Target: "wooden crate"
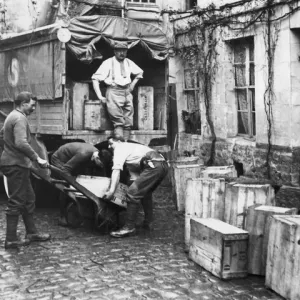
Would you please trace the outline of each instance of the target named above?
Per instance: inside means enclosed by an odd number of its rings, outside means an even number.
[[[173,173],[172,177],[173,195],[172,195],[175,199],[176,207],[178,211],[184,211],[185,209],[185,199],[186,183],[188,178],[195,178],[200,176],[200,173],[203,167],[203,165],[199,164],[182,164],[178,165],[174,162],[171,172]]]
[[[235,167],[232,165],[228,166],[217,166],[207,167],[201,171],[201,177],[206,178],[210,177],[219,176],[237,177],[237,173]]]
[[[139,86],[138,89],[138,113],[137,111],[138,119],[138,129],[141,130],[153,130],[154,128],[154,88],[150,86]]]
[[[112,124],[108,115],[107,110],[99,100],[88,100],[84,102],[84,129],[97,131],[100,130],[109,130],[113,128]]]
[[[73,122],[72,127],[72,129],[77,130],[82,130],[84,126],[84,122],[83,118],[84,112],[83,113],[84,107],[84,103],[88,98],[89,100],[89,87],[88,83],[82,83],[76,82],[73,84],[72,91],[73,98],[72,105],[72,113],[73,111],[72,118]]]
[[[240,228],[245,228],[245,220],[246,212],[247,208],[255,204],[258,204],[274,206],[275,204],[275,195],[273,187],[269,184],[247,184],[227,183],[225,191],[225,202],[224,221],[227,223]]]
[[[225,179],[198,178],[189,178],[186,183],[185,204],[185,243],[187,248],[189,246],[190,234],[190,219],[194,217],[203,218],[214,218],[218,219],[223,220],[224,215],[225,193]]]
[[[270,288],[285,298],[291,300],[300,300],[300,215],[284,216],[275,216],[272,217],[269,236],[268,247],[266,273],[266,286]]]
[[[80,175],[76,177],[76,181],[100,198],[102,198],[107,190],[108,190],[110,185],[111,179],[106,177],[92,176],[84,175]],[[119,183],[113,197],[111,201],[117,205],[124,207],[127,207],[126,197],[126,193],[128,189],[127,185],[120,183]]]
[[[247,232],[217,219],[207,218],[191,218],[191,235],[189,253],[190,258],[204,268],[216,276],[223,279],[247,277],[247,256],[248,236]]]
[[[248,260],[248,273],[256,275],[265,275],[266,268],[267,252],[268,243],[270,226],[271,217],[274,215],[293,215],[297,214],[297,208],[287,208],[271,206],[259,205],[255,205],[247,208],[246,223],[245,229],[249,232]]]

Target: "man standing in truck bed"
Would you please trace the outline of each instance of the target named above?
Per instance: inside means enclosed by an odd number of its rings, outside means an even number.
[[[126,42],[114,42],[114,52],[115,56],[105,60],[96,72],[92,75],[93,86],[97,96],[102,103],[106,103],[109,115],[114,127],[114,134],[125,137],[124,138],[126,142],[129,138],[131,129],[133,124],[133,98],[131,93],[139,79],[143,78],[143,70],[137,66],[134,62],[126,58],[127,54],[128,46]],[[107,86],[106,96],[104,97],[101,92],[99,84],[103,80]],[[131,75],[135,76],[132,82],[131,80]]]
[[[6,212],[6,218],[7,222],[6,233],[5,248],[16,248],[27,244],[31,241],[45,241],[51,239],[49,234],[38,233],[37,229],[34,222],[33,215],[35,204],[35,196],[30,179],[30,175],[31,161],[36,161],[40,167],[47,167],[48,162],[38,156],[38,155],[30,145],[31,137],[29,124],[27,118],[35,109],[36,98],[29,92],[22,92],[16,96],[15,103],[16,108],[6,117],[2,131],[4,142],[4,150],[1,157],[1,169],[3,173],[7,178],[9,197]],[[20,214],[22,215],[26,230],[26,240],[17,240],[17,227]]]

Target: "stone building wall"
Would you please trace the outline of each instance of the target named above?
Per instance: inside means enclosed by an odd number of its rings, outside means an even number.
[[[268,136],[268,129],[271,134],[271,152],[269,165],[272,179],[279,184],[299,186],[299,170],[300,160],[299,156],[300,140],[300,66],[299,62],[300,40],[300,22],[296,21],[300,18],[299,11],[296,14],[281,20],[278,24],[278,37],[274,55],[274,81],[273,91],[275,96],[272,102],[271,128],[269,130],[265,109],[264,96],[268,80],[268,62],[266,54],[266,26],[258,25],[243,32],[224,30],[220,33],[220,42],[218,46],[218,70],[213,85],[211,104],[211,116],[217,138],[215,153],[215,165],[226,165],[234,163],[238,166],[243,167],[244,175],[250,175],[256,177],[267,177],[266,157],[269,145]],[[256,133],[253,137],[239,134],[237,120],[237,102],[234,84],[233,56],[232,41],[241,40],[250,37],[254,40],[255,79],[255,117]],[[201,111],[201,135],[196,135],[185,133],[185,125],[181,118],[181,111],[187,107],[187,95],[184,91],[184,79],[182,69],[170,67],[171,75],[175,74],[179,127],[179,135],[178,146],[179,152],[182,156],[186,150],[190,151],[195,150],[196,154],[206,162],[210,158],[211,134],[206,120],[203,94],[199,94],[199,107]],[[181,59],[177,56],[169,60],[172,66],[183,66]],[[284,13],[287,8],[283,7],[278,15]]]
[[[215,165],[221,166],[234,164],[238,170],[238,174],[241,175],[257,178],[267,178],[266,158],[267,156],[267,145],[251,142],[238,138],[231,138],[233,139],[221,140],[217,140],[215,150]],[[300,149],[296,148],[292,149],[287,147],[279,147],[273,146],[271,151],[270,162],[270,168],[271,178],[273,182],[279,185],[285,185],[300,186],[300,181],[299,175],[300,167]],[[199,136],[182,133],[180,136],[180,140],[179,155],[183,156],[185,151],[195,151],[195,155],[199,157],[205,164],[210,157],[211,145],[211,140],[206,139],[202,139]]]

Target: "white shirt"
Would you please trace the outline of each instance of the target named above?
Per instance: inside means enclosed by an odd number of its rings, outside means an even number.
[[[134,62],[127,58],[125,58],[123,62],[124,64],[125,74],[121,76],[121,64],[114,56],[104,61],[100,66],[96,72],[92,75],[92,79],[95,79],[99,81],[104,81],[108,85],[113,85],[117,84],[118,85],[123,86],[127,85],[131,83],[131,74],[136,76],[136,78],[143,78],[143,70],[134,63]],[[115,69],[112,73],[112,67]],[[114,73],[114,81],[113,78],[113,74]]]
[[[134,143],[130,143],[124,142],[122,143],[118,143],[115,148],[114,151],[113,165],[112,169],[115,170],[123,170],[123,165],[126,164],[130,173],[131,177],[131,179],[136,179],[138,176],[140,172],[140,162],[143,157],[149,152],[154,150],[144,145]]]

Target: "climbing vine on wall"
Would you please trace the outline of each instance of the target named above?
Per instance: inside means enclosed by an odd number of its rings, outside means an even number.
[[[267,151],[266,160],[267,174],[268,178],[271,178],[271,172],[270,163],[272,143],[272,128],[273,112],[272,108],[275,100],[274,85],[274,56],[277,43],[278,39],[279,29],[279,23],[272,24],[271,19],[274,12],[271,7],[268,11],[267,20],[267,25],[265,29],[265,35],[264,39],[265,43],[268,71],[268,75],[266,88],[264,94],[264,107],[267,120],[267,127],[268,147]],[[272,0],[269,3],[269,8],[271,3]]]
[[[191,68],[197,70],[199,75],[200,85],[202,87],[202,91],[204,102],[206,109],[206,118],[211,134],[212,138],[211,153],[215,153],[215,148],[216,136],[213,123],[211,116],[212,82],[213,83],[215,78],[217,67],[217,45],[218,41],[215,37],[216,31],[217,26],[205,26],[201,27],[197,26],[194,26],[191,33],[193,41],[192,42],[193,46],[186,48],[179,49],[179,53],[183,60],[189,64]],[[214,162],[214,155],[211,155],[209,161],[206,163],[211,166]],[[204,18],[201,19],[204,21]]]
[[[227,29],[237,33],[237,37],[241,37],[249,31],[255,31],[258,25],[262,25],[264,29],[264,38],[266,51],[267,69],[267,82],[264,94],[264,104],[268,130],[268,146],[266,158],[267,176],[271,176],[270,164],[272,144],[272,106],[275,100],[274,85],[274,56],[280,28],[280,20],[288,17],[300,8],[297,0],[273,1],[275,0],[243,0],[227,4],[218,7],[213,4],[203,9],[197,8],[188,16],[173,17],[176,37],[176,42],[178,53],[184,61],[197,70],[200,76],[200,85],[206,110],[206,119],[210,130],[212,141],[208,165],[214,164],[215,158],[215,149],[216,137],[213,119],[212,118],[212,89],[215,82],[216,72],[218,68],[218,46]],[[190,19],[179,29],[175,27],[175,23],[183,19]],[[288,6],[288,10],[280,9],[284,6]]]

